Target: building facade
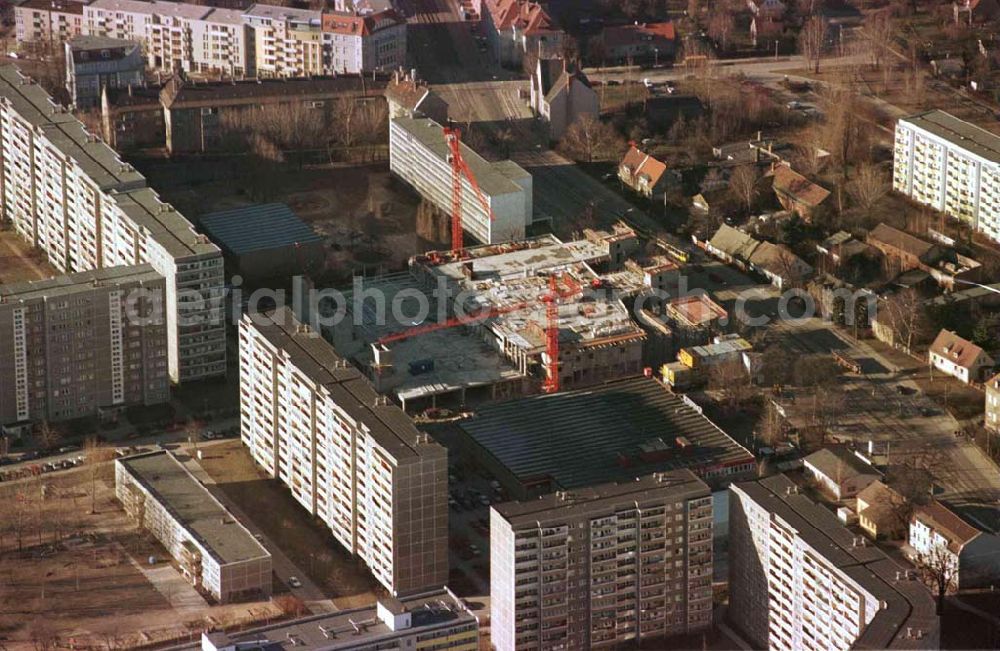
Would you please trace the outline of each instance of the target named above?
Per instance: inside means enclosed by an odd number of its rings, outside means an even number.
[[[844,527],[832,512],[799,494],[795,484],[783,474],[761,480],[730,485],[729,501],[729,550],[730,620],[754,647],[778,650],[877,648],[938,648],[939,626],[934,601],[927,589],[916,579],[914,571],[891,560],[885,554]]]
[[[712,623],[712,501],[709,487],[688,470],[646,476],[629,483],[603,485],[547,495],[533,501],[504,503],[491,508],[491,639],[498,651],[609,648],[706,630]]]
[[[997,374],[986,382],[985,420],[984,421],[986,427],[996,432],[1000,432],[1000,374]]]
[[[327,11],[322,14],[322,24],[324,55],[324,68],[326,72],[337,74],[356,74],[364,72],[398,70],[406,65],[407,30],[406,21],[391,9],[359,16],[350,12]]]
[[[1000,137],[940,110],[933,110],[898,120],[895,131],[893,188],[913,199],[960,220],[994,241],[1000,241]]]
[[[81,123],[60,107],[36,84],[21,75],[13,66],[0,67],[0,191],[3,220],[12,224],[16,232],[47,255],[49,262],[63,274],[148,263],[166,279],[166,313],[170,380],[179,382],[226,374],[225,330],[222,316],[223,262],[221,253],[179,213],[147,187],[145,178],[85,129]]]
[[[15,27],[15,36],[18,43],[26,43],[59,46],[63,42],[84,33],[84,3],[72,0],[30,0],[14,7]]]
[[[964,520],[955,512],[937,500],[927,504],[915,506],[909,522],[907,553],[914,563],[930,568],[935,575],[946,577],[946,588],[948,592],[970,589],[992,589],[1000,579],[1000,536],[981,530]]]
[[[370,383],[313,330],[297,321],[289,309],[283,308],[270,315],[245,315],[240,324],[240,390],[242,439],[257,464],[289,487],[295,499],[311,514],[321,520],[345,548],[365,562],[377,579],[393,594],[409,594],[446,584],[448,576],[447,450],[419,431],[402,411],[375,392]]]
[[[461,181],[463,190],[462,223],[465,231],[484,244],[523,239],[526,227],[532,222],[532,179],[529,173],[512,161],[488,162],[466,145],[461,144],[462,157],[476,178],[478,192],[464,174]],[[416,191],[442,211],[450,214],[452,203],[452,168],[450,160],[450,150],[441,125],[429,119],[398,118],[390,121],[390,171],[413,187]],[[477,197],[481,193],[486,206]]]
[[[127,514],[144,530],[150,533],[166,548],[184,576],[192,585],[202,588],[221,603],[269,598],[272,591],[272,557],[246,528],[168,451],[162,450],[117,459],[115,466],[115,491]]]
[[[994,360],[979,346],[948,330],[942,330],[932,343],[928,351],[928,359],[930,366],[967,384],[983,382],[994,364]]]
[[[166,327],[163,318],[165,303],[165,281],[150,265],[140,265],[73,274],[40,281],[0,285],[0,331],[7,334],[0,337],[0,425],[30,421],[57,421],[102,414],[129,406],[159,404],[169,400]]]
[[[79,36],[65,42],[66,76],[66,87],[72,100],[74,108],[87,109],[99,107],[103,89],[113,90],[127,89],[131,86],[140,86],[144,80],[144,63],[141,48],[137,43],[101,37]]]

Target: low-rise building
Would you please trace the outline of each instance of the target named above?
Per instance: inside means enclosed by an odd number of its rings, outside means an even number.
[[[446,124],[448,120],[448,104],[423,81],[415,78],[415,70],[408,73],[396,72],[386,87],[385,94],[389,111],[389,119],[404,118],[428,118],[440,124]]]
[[[358,74],[366,72],[398,70],[406,65],[407,39],[407,22],[392,8],[376,12],[358,13],[351,11],[325,11],[322,16],[322,31],[324,47],[324,68],[327,73],[338,74]]]
[[[532,223],[532,176],[513,161],[489,162],[466,145],[460,143],[462,157],[474,176],[478,187],[478,191],[463,173],[461,180],[464,199],[462,203],[462,224],[465,231],[484,244],[523,239],[526,227]],[[411,186],[422,196],[449,215],[452,208],[452,171],[450,147],[441,125],[429,119],[398,118],[390,121],[390,171]],[[485,207],[478,197],[481,193]]]
[[[917,565],[927,566],[945,577],[948,591],[982,588],[992,589],[1000,580],[1000,536],[983,531],[967,522],[941,502],[935,500],[928,504],[915,506],[909,525],[908,546],[907,553]]]
[[[635,64],[669,62],[673,60],[676,53],[677,36],[674,23],[669,21],[657,23],[638,23],[627,25],[604,27],[600,37],[607,64]]]
[[[549,124],[549,139],[556,140],[561,138],[572,124],[585,115],[597,118],[599,114],[599,102],[598,97],[583,72],[568,66],[564,57],[546,59],[539,59],[531,77],[530,104],[534,113]]]
[[[94,36],[78,36],[65,41],[66,84],[74,109],[90,109],[100,105],[103,90],[113,91],[141,85],[144,80],[145,65],[140,45],[134,42]]]
[[[995,432],[1000,432],[1000,373],[989,379],[986,383],[985,420],[985,426]]]
[[[757,466],[753,455],[703,414],[700,407],[682,395],[675,394],[654,378],[637,377],[577,390],[510,400],[481,407],[473,417],[460,423],[472,451],[516,500],[523,500],[561,490],[572,491],[604,483],[632,481],[635,477],[687,468],[714,487],[757,476]]]
[[[88,416],[111,416],[124,407],[161,404],[170,400],[167,360],[167,331],[165,321],[165,280],[149,264],[77,273],[38,281],[0,285],[0,385],[0,425],[46,421],[54,422]]]
[[[931,345],[928,352],[929,362],[931,366],[967,384],[981,382],[986,379],[985,375],[993,368],[994,361],[982,348],[950,331],[942,330]]]
[[[385,596],[379,597],[375,605],[341,610],[334,613],[308,616],[263,627],[229,633],[219,632],[203,632],[200,645],[185,646],[182,651],[225,651],[266,649],[270,651],[292,650],[305,651],[358,651],[372,649],[395,649],[475,651],[479,648],[479,621],[462,600],[446,588],[398,599]]]
[[[618,166],[618,177],[629,188],[650,200],[655,200],[663,196],[672,181],[678,181],[677,173],[668,169],[666,164],[640,150],[635,144],[631,145]]]
[[[639,477],[629,482],[604,484],[550,494],[534,500],[492,506],[490,519],[491,639],[497,651],[612,648],[622,644],[655,645],[672,636],[696,633],[712,627],[712,500],[710,488],[687,469]]]
[[[834,448],[824,448],[806,456],[803,460],[805,475],[817,483],[822,490],[838,501],[854,497],[867,486],[881,478],[882,474],[851,451],[841,447]]]
[[[800,286],[814,273],[814,268],[800,258],[784,245],[763,241],[758,244],[754,249],[748,260],[749,268],[762,274],[778,289]]]
[[[788,477],[779,474],[757,481],[731,485],[729,499],[729,620],[753,647],[789,651],[807,648],[833,649],[939,649],[940,625],[933,597],[909,566],[899,564],[865,539],[844,527],[832,512],[805,497]]]
[[[878,480],[872,482],[867,486],[857,493],[855,510],[858,518],[858,524],[871,537],[876,540],[883,539],[894,540],[904,538],[907,530],[907,502],[905,497],[882,482]]]
[[[808,221],[816,217],[830,195],[829,191],[811,181],[794,170],[788,164],[777,164],[771,172],[773,190],[779,202],[786,210],[798,213],[802,218]]]
[[[526,57],[537,58],[550,58],[561,54],[565,35],[555,24],[541,3],[531,0],[482,0],[482,25],[494,60],[505,66],[521,66]]]
[[[116,476],[115,493],[128,515],[144,530],[152,534],[167,550],[186,579],[221,603],[268,598],[272,592],[272,556],[255,538],[171,452],[161,450],[117,459],[115,466]]]
[[[243,22],[251,29],[256,76],[262,77],[302,77],[324,74],[324,35],[322,29],[322,12],[310,10],[261,4],[255,4],[243,13]]]
[[[74,0],[29,0],[14,6],[15,28],[15,35],[17,42],[59,47],[62,42],[84,33],[84,11],[85,3]]]
[[[898,273],[932,264],[941,254],[940,248],[936,245],[916,237],[886,224],[881,223],[867,235],[867,243],[880,251],[891,264],[891,269]]]
[[[678,353],[678,361],[689,368],[702,372],[714,366],[726,363],[737,362],[742,363],[744,354],[752,349],[752,344],[737,334],[716,337],[711,344],[686,348],[682,348]]]
[[[270,314],[245,314],[239,325],[241,437],[257,465],[288,487],[295,500],[328,528],[344,549],[365,563],[378,581],[393,595],[412,594],[444,585],[449,575],[448,553],[447,450],[418,429],[405,413],[374,390],[371,383],[312,328],[300,322],[286,306]]]

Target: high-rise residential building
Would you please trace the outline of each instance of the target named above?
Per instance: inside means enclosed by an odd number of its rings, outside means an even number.
[[[461,180],[463,191],[462,213],[464,230],[485,245],[524,238],[526,227],[532,223],[532,176],[513,161],[488,162],[464,143],[460,145],[462,156],[478,183],[478,192],[463,174]],[[390,121],[390,170],[438,208],[450,214],[452,203],[452,170],[450,148],[441,125],[428,118],[398,118]],[[486,205],[477,197],[482,195]]]
[[[300,323],[286,307],[269,314],[244,315],[240,323],[240,375],[241,437],[257,465],[289,487],[295,499],[311,514],[323,522],[343,546],[366,563],[377,579],[393,594],[408,594],[445,585],[448,578],[447,451],[424,433],[417,430],[409,416],[374,390],[367,378],[338,354],[316,331]]]
[[[46,421],[52,422],[113,412],[127,406],[160,404],[169,400],[166,327],[163,321],[166,282],[149,264],[78,273],[46,280],[0,285],[0,425]]]
[[[18,43],[58,44],[73,37],[84,33],[84,3],[73,0],[28,0],[14,7],[15,27],[15,36]]]
[[[915,200],[960,220],[995,241],[1000,241],[1000,137],[940,110],[932,110],[897,120],[895,132],[893,188]]]
[[[546,495],[536,500],[498,504],[491,509],[490,536],[491,558],[491,639],[497,651],[610,648],[705,630],[712,625],[712,501],[710,488],[687,469],[646,476],[627,483],[613,483]]]
[[[729,497],[729,618],[754,647],[777,650],[926,649],[939,648],[939,623],[934,600],[913,569],[895,562],[865,538],[847,529],[831,511],[800,494],[795,483],[783,474],[756,481],[732,484]]]
[[[322,21],[322,12],[310,10],[261,4],[255,4],[243,13],[243,19],[252,31],[253,68],[259,77],[294,77],[324,74],[324,67]]]
[[[170,376],[174,383],[225,374],[225,332],[222,314],[223,262],[220,250],[201,234],[181,215],[146,186],[146,180],[49,97],[44,90],[19,73],[13,65],[0,67],[0,189],[2,216],[26,240],[43,251],[56,269],[67,273],[147,263],[166,278],[166,314]]]

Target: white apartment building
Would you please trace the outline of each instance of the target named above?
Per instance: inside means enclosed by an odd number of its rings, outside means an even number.
[[[932,207],[962,221],[995,241],[1000,242],[1000,137],[940,110],[933,110],[897,120],[895,132],[893,188],[918,202]]]
[[[490,510],[491,640],[498,651],[617,648],[627,645],[654,648],[656,640],[706,630],[712,623],[712,501],[710,488],[687,469],[642,477],[634,482],[604,485],[547,495],[536,500],[498,504]]]
[[[878,649],[934,649],[939,645],[939,624],[934,600],[913,569],[894,562],[862,536],[857,536],[843,526],[833,512],[799,494],[796,485],[784,475],[776,475],[762,480],[731,485],[729,499],[729,576],[730,596],[729,619],[755,648],[794,651],[810,649],[829,651],[857,648]]]
[[[0,67],[0,202],[3,220],[11,223],[20,235],[43,251],[58,270],[66,273],[148,263],[166,279],[167,322],[170,377],[174,383],[225,374],[225,335],[222,314],[223,262],[220,250],[199,234],[185,218],[146,187],[145,178],[118,158],[115,152],[86,131],[80,122],[60,108],[41,88],[20,74],[13,66]]]
[[[220,71],[235,75],[248,74],[248,44],[242,12],[199,5],[158,0],[96,0],[84,9],[85,30],[89,34],[132,40],[143,44],[148,67],[166,71]]]
[[[290,309],[282,307],[270,314],[245,315],[239,324],[241,436],[256,463],[287,486],[296,500],[312,515],[322,521],[345,548],[365,562],[377,579],[394,595],[409,594],[448,582],[447,451],[415,427],[403,411],[375,392],[368,380],[314,331],[296,320]]]
[[[253,68],[259,77],[292,77],[324,74],[322,12],[316,11],[257,4],[243,13],[243,19],[252,31]]]
[[[324,12],[322,19],[325,65],[329,73],[342,73],[355,74],[363,72],[397,70],[406,66],[406,21],[392,9],[384,11],[360,15],[350,12]]]
[[[532,223],[532,176],[513,161],[488,162],[465,144],[461,144],[462,156],[473,174],[487,205],[483,205],[469,180],[463,175],[461,182],[463,191],[462,213],[464,230],[485,245],[524,238],[526,227]],[[419,194],[450,216],[452,208],[452,172],[450,148],[441,125],[427,118],[397,118],[390,121],[390,171],[412,186]]]
[[[83,3],[73,0],[29,0],[14,7],[15,27],[15,36],[18,43],[58,44],[84,33]]]
[[[129,516],[147,531],[153,534],[175,560],[180,571],[192,585],[202,588],[221,603],[252,599],[267,599],[272,593],[272,556],[255,538],[170,452],[162,450],[122,458],[115,461],[116,496]]]

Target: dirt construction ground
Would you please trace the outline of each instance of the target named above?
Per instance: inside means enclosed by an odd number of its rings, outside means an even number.
[[[42,279],[56,275],[56,270],[44,260],[44,255],[38,252],[34,252],[28,244],[13,230],[0,230],[0,284],[4,284]]]
[[[266,602],[209,606],[168,562],[162,546],[137,530],[114,498],[112,465],[104,466],[96,482],[96,513],[91,514],[91,477],[89,467],[41,475],[31,479],[0,484],[0,578],[0,647],[7,650],[69,648],[111,649],[170,640],[187,640],[205,627],[267,620],[279,614],[276,607]]]

